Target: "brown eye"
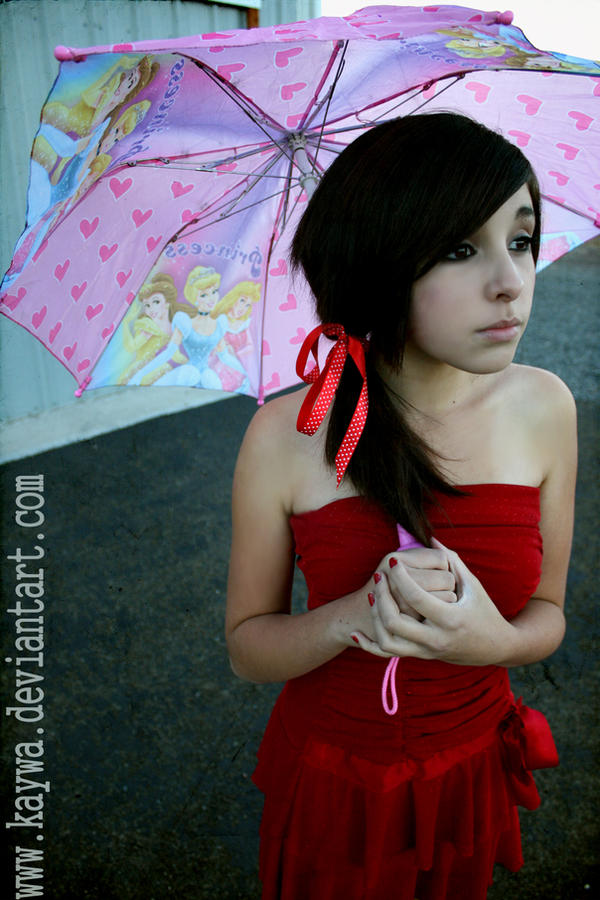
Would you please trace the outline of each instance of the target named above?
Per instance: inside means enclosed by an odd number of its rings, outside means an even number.
[[[532,242],[532,237],[528,235],[521,235],[512,240],[510,245],[510,249],[519,252],[527,252],[531,250]]]
[[[446,260],[453,261],[459,261],[467,259],[474,255],[475,251],[471,245],[466,243],[462,243],[444,257]]]

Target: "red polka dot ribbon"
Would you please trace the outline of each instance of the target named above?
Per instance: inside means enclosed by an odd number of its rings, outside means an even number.
[[[346,359],[349,353],[363,378],[361,391],[351,420],[335,458],[338,487],[363,430],[367,418],[368,400],[365,355],[364,351],[368,344],[367,340],[347,335],[342,325],[329,323],[317,327],[309,333],[303,343],[296,362],[296,372],[303,381],[313,384],[300,409],[297,421],[297,431],[307,435],[314,435],[328,410],[337,389]],[[337,341],[329,352],[322,373],[318,361],[318,343],[321,333],[331,338],[337,337]],[[305,373],[306,364],[311,351],[316,364],[309,372]]]

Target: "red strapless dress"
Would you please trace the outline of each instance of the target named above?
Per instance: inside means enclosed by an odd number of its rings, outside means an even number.
[[[261,830],[260,870],[264,900],[477,900],[484,900],[496,861],[515,871],[523,864],[516,803],[533,810],[541,801],[529,769],[558,764],[557,754],[544,715],[513,700],[506,668],[460,666],[411,658],[400,659],[396,674],[399,709],[393,717],[386,714],[381,704],[381,686],[388,661],[351,648],[318,669],[288,682],[279,696],[260,747],[254,781],[266,795]],[[524,607],[539,582],[542,555],[537,487],[491,484],[465,487],[468,497],[438,497],[441,507],[428,511],[436,538],[457,552],[482,583],[503,615],[510,619]],[[291,518],[299,564],[308,584],[310,609],[364,586],[383,556],[398,547],[395,525],[380,508],[359,497],[340,499],[318,509]]]

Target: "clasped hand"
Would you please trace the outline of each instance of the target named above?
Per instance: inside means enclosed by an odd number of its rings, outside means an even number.
[[[511,625],[504,619],[477,578],[470,571],[455,552],[449,550],[433,539],[431,548],[413,549],[388,555],[381,563],[374,577],[375,586],[370,596],[374,640],[361,632],[354,632],[356,641],[363,650],[382,657],[412,657],[441,660],[462,665],[481,665],[500,664]]]

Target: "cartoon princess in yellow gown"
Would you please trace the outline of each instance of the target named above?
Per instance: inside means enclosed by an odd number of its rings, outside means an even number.
[[[157,273],[141,287],[135,300],[123,323],[123,345],[128,352],[135,355],[134,359],[118,379],[117,383],[121,385],[127,384],[140,370],[154,359],[163,347],[170,342],[172,331],[172,321],[177,311],[185,307],[177,303],[177,289],[172,277],[165,273]],[[177,351],[173,358],[175,365],[187,362],[187,356]]]

